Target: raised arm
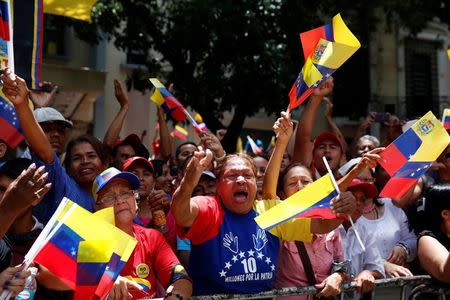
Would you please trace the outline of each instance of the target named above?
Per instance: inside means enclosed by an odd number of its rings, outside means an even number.
[[[0,239],[2,238],[16,219],[16,218],[20,216],[33,205],[39,203],[51,187],[51,183],[46,184],[47,176],[43,167],[36,169],[35,163],[31,165],[9,185],[3,196],[0,200]]]
[[[103,141],[105,145],[111,148],[115,145],[114,144],[119,137],[121,129],[122,129],[124,121],[128,112],[129,106],[129,100],[127,95],[123,88],[122,84],[116,78],[114,81],[115,96],[120,105],[120,109],[111,123],[107,130]]]
[[[163,111],[160,107],[157,107],[157,112],[159,125],[160,143],[160,158],[165,160],[169,158],[171,154],[172,151],[173,139],[170,134],[166,121],[164,112]]]
[[[3,82],[3,87],[2,89],[4,94],[13,104],[16,110],[26,140],[33,151],[44,163],[52,163],[54,159],[54,153],[46,136],[42,129],[34,117],[32,110],[28,104],[30,92],[29,91],[24,80],[16,75],[15,80],[11,80],[12,73],[7,67],[4,73],[0,77]]]
[[[205,131],[207,132],[199,132],[199,136],[204,147],[207,149],[211,150],[214,156],[214,158],[219,159],[219,160],[224,158],[226,154],[218,137],[209,131]]]
[[[367,115],[367,116],[363,122],[361,123],[356,131],[351,144],[350,146],[350,150],[353,157],[359,156],[357,154],[357,144],[360,138],[365,135],[367,134],[368,129],[370,129],[375,120],[375,118],[376,113],[372,112]]]
[[[365,169],[369,169],[373,168],[377,165],[377,161],[382,159],[379,153],[385,149],[384,147],[379,147],[381,148],[376,148],[368,152],[363,155],[361,161],[345,175],[338,181],[338,186],[341,191],[346,191],[351,182],[355,178]]]
[[[344,153],[348,150],[348,146],[345,140],[345,138],[335,122],[332,117],[333,108],[333,104],[329,98],[325,97],[324,96],[323,100],[326,104],[326,106],[325,117],[330,128],[341,140],[343,144],[344,149]]]
[[[281,112],[281,117],[277,120],[273,126],[273,129],[277,138],[275,146],[266,169],[262,187],[263,199],[277,199],[277,186],[280,170],[281,163],[283,158],[283,155],[286,149],[293,131],[293,124],[290,118],[290,115],[285,112]]]
[[[194,189],[198,183],[203,171],[207,169],[213,158],[213,153],[208,149],[205,151],[196,151],[186,167],[185,173],[178,187],[174,193],[171,206],[171,210],[174,216],[177,225],[184,227],[191,227],[199,212],[199,207],[195,202],[191,200],[191,196]]]
[[[322,84],[317,88],[316,88],[314,92],[302,113],[300,117],[296,134],[293,158],[291,163],[295,163],[299,162],[309,167],[312,161],[312,153],[311,136],[319,105],[323,98],[332,91],[333,87],[333,81],[332,76]]]

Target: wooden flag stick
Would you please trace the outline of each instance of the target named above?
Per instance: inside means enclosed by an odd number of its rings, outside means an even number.
[[[335,188],[339,194],[341,193],[339,189],[339,187],[336,182],[332,172],[326,159],[324,155],[322,158],[325,165]],[[358,241],[363,250],[364,251],[365,251],[365,247],[355,226],[354,227],[354,223],[350,215],[348,215],[348,218],[352,226]]]

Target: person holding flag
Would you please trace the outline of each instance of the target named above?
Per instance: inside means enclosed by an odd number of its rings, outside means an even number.
[[[337,269],[338,264],[332,262],[343,262],[343,250],[339,233],[337,229],[324,234],[315,234],[311,242],[302,242],[282,241],[276,278],[275,287],[277,288],[314,285],[318,290],[317,297],[331,297],[340,293],[342,284],[350,274],[343,268]],[[282,112],[280,117],[273,126],[277,139],[267,167],[263,185],[263,194],[265,199],[277,199],[279,194],[282,199],[286,199],[313,182],[313,176],[308,168],[298,163],[289,165],[281,172],[279,188],[277,185],[284,153],[286,149],[293,131],[293,124],[288,114]],[[296,296],[295,299],[306,299],[307,297]],[[337,266],[333,271],[330,275],[333,266]]]
[[[109,168],[97,176],[92,190],[95,200],[95,209],[99,210],[109,207],[114,207],[116,226],[138,240],[137,245],[110,293],[110,300],[126,298],[130,296],[134,298],[144,297],[156,297],[157,281],[166,289],[165,299],[188,299],[192,292],[192,285],[191,280],[160,232],[156,230],[142,227],[133,223],[137,208],[136,199],[137,191],[140,185],[139,179],[133,173],[121,172],[114,168]]]
[[[281,240],[297,240],[310,241],[312,237],[311,233],[326,233],[337,227],[340,223],[333,220],[294,218],[266,232],[258,226],[254,219],[259,214],[278,204],[279,200],[255,201],[256,193],[256,168],[251,157],[244,154],[227,155],[216,170],[217,196],[200,196],[191,198],[192,193],[200,178],[213,159],[213,153],[208,149],[204,151],[196,151],[188,164],[183,178],[174,194],[171,207],[182,238],[191,238],[191,253],[188,270],[193,279],[195,295],[201,295],[219,293],[255,293],[271,289],[273,285]],[[335,213],[346,215],[354,210],[354,198],[349,194],[343,194],[332,201]]]

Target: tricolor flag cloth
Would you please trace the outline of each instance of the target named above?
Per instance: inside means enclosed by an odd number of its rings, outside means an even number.
[[[261,155],[263,152],[262,148],[258,146],[254,140],[249,136],[247,134],[247,142],[249,145],[252,151],[255,155]]]
[[[300,105],[307,97],[313,93],[313,89],[317,87],[332,74],[362,46],[358,40],[348,28],[339,14],[333,17],[331,23],[300,34],[300,38],[305,59],[305,63],[296,81],[292,87],[289,93],[290,102],[289,109],[293,109]]]
[[[4,70],[3,69],[10,66],[10,62],[14,63],[13,58],[12,47],[12,37],[10,29],[12,28],[10,22],[11,22],[10,2],[6,0],[0,0],[0,69]]]
[[[23,141],[24,139],[23,133],[13,104],[9,102],[6,97],[0,89],[0,139],[4,141],[10,148],[15,149],[17,145]]]
[[[177,122],[183,122],[186,118],[185,108],[183,106],[165,87],[157,78],[150,78],[149,80],[155,88],[155,90],[153,94],[150,99],[163,109],[167,115],[168,115]]]
[[[104,299],[107,295],[130,256],[137,243],[135,239],[113,225],[114,219],[113,208],[108,208],[93,214],[69,200],[62,211],[57,217],[57,221],[48,237],[34,259],[34,261],[46,267],[69,287],[75,291],[75,299]]]
[[[173,136],[183,140],[186,140],[188,135],[188,131],[186,129],[179,125],[175,125],[175,127],[172,132],[172,134]]]
[[[263,229],[268,230],[295,217],[315,218],[332,219],[337,219],[336,215],[332,213],[330,206],[330,201],[339,194],[338,193],[334,186],[330,174],[327,174],[294,194],[279,204],[260,215],[255,218],[256,223]]]
[[[381,192],[379,197],[398,198],[404,195],[428,169],[448,145],[450,141],[450,137],[447,132],[439,121],[430,111],[401,135],[384,150],[379,155],[383,158],[378,162],[387,172],[391,177]]]
[[[442,123],[445,129],[448,130],[450,129],[450,109],[446,108],[445,108],[443,112],[442,121]]]
[[[203,122],[203,118],[202,117],[198,112],[194,117],[194,119],[195,123],[193,124],[194,128],[196,134],[199,134],[201,132],[206,132],[207,130],[206,124]]]

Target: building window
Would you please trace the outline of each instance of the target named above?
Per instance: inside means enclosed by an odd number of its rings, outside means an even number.
[[[406,99],[406,108],[407,114],[410,118],[419,117],[423,115],[430,110],[435,112],[439,112],[438,72],[437,67],[437,50],[442,47],[441,42],[419,40],[410,38],[405,40],[405,61]]]
[[[68,55],[68,47],[67,43],[68,31],[68,27],[65,23],[65,18],[61,16],[45,14],[44,17],[44,34],[43,57],[46,58],[66,58]]]

